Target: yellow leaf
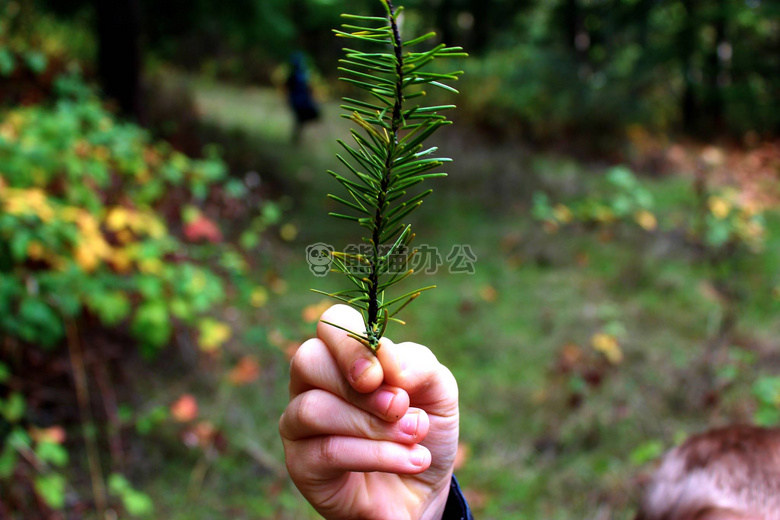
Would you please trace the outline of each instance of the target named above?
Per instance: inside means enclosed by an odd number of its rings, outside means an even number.
[[[110,210],[106,218],[106,225],[107,229],[113,232],[116,232],[127,227],[129,218],[129,212],[124,207],[115,207]]]
[[[134,236],[130,230],[126,229],[121,229],[116,232],[116,239],[122,244],[127,244],[133,241]]]
[[[302,314],[302,318],[304,322],[308,323],[312,323],[318,320],[321,315],[332,305],[332,301],[325,299],[321,299],[318,303],[307,306],[303,309]]]
[[[79,244],[74,251],[74,258],[76,262],[84,271],[91,272],[95,270],[99,263],[99,257],[93,249],[86,244]]]
[[[111,264],[118,272],[123,273],[128,272],[132,266],[132,261],[129,255],[127,250],[123,249],[113,249],[111,254],[108,258],[108,260]]]
[[[41,429],[33,427],[30,431],[30,437],[38,443],[47,442],[57,444],[63,444],[65,441],[67,436],[63,426],[52,426],[50,427]]]
[[[708,205],[711,212],[716,218],[721,220],[727,217],[731,210],[731,204],[723,198],[718,196],[711,196],[708,200]]]
[[[607,223],[611,222],[615,220],[615,215],[611,209],[605,206],[598,206],[595,210],[594,219],[598,222],[603,223]]]
[[[654,231],[657,227],[657,220],[654,214],[646,210],[639,210],[634,216],[635,220],[641,227],[647,231]]]
[[[570,209],[566,206],[562,204],[557,204],[553,209],[553,215],[558,222],[564,223],[568,223],[572,221],[573,215]]]
[[[156,258],[146,258],[148,259],[143,259],[138,262],[138,268],[140,272],[147,274],[159,274],[162,272],[164,265],[160,259]]]
[[[486,302],[491,303],[496,301],[498,295],[497,291],[493,286],[489,285],[485,285],[480,288],[479,293],[480,297]]]
[[[615,337],[609,334],[603,333],[597,333],[592,337],[591,342],[594,349],[604,354],[608,361],[612,364],[618,364],[622,362],[623,358],[623,353]]]
[[[37,240],[32,240],[28,245],[27,250],[27,254],[30,258],[34,260],[38,260],[43,259],[45,252],[43,245]]]
[[[258,308],[263,307],[267,303],[268,299],[268,292],[265,287],[261,286],[256,286],[252,291],[250,298],[250,302],[253,307]]]
[[[208,318],[202,321],[199,326],[199,343],[202,350],[208,352],[213,352],[219,349],[231,336],[231,329],[227,324]]]
[[[288,241],[293,241],[297,237],[298,231],[297,227],[291,223],[287,223],[282,226],[280,230],[280,235],[283,240]]]

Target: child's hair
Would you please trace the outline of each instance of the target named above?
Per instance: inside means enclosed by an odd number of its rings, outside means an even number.
[[[749,426],[732,426],[726,428],[708,431],[691,437],[685,443],[666,453],[647,488],[636,520],[780,520],[780,429],[767,429]]]

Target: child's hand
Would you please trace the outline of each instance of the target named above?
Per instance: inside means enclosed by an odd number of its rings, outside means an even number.
[[[447,499],[458,438],[458,395],[456,380],[426,347],[411,343],[395,344],[384,337],[376,356],[341,330],[321,322],[317,326],[317,339],[310,339],[299,348],[291,363],[290,402],[280,420],[280,431],[284,446],[287,468],[295,484],[310,503],[327,519],[375,519],[379,520],[440,519]],[[335,305],[320,318],[361,333],[364,327],[360,313],[344,305]]]

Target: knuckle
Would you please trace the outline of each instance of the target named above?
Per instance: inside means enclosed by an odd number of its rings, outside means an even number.
[[[295,420],[298,424],[305,425],[310,425],[314,416],[318,408],[317,397],[315,392],[310,391],[303,394],[297,398],[297,403],[295,407]]]
[[[371,466],[377,468],[381,468],[385,466],[385,457],[383,451],[376,445],[372,445],[367,454],[371,462]]]
[[[304,373],[306,368],[310,365],[317,354],[320,347],[316,339],[310,339],[303,343],[297,350],[291,360],[291,373]]]
[[[289,475],[295,482],[305,476],[308,470],[308,465],[305,463],[309,461],[304,455],[306,453],[300,453],[299,449],[293,445],[289,446],[285,442],[284,446],[285,450],[285,465]],[[301,461],[305,462],[301,465]]]
[[[455,377],[450,370],[443,366],[444,370],[444,384],[447,389],[447,394],[448,398],[453,404],[454,409],[457,414],[459,398],[459,389],[457,381]]]
[[[441,377],[444,384],[447,388],[450,393],[457,399],[459,390],[457,380],[454,375],[450,370],[450,369],[443,365],[441,365]]]
[[[365,417],[365,424],[361,421],[355,421],[357,422],[356,426],[358,430],[362,430],[363,435],[367,437],[373,437],[381,433],[386,427],[386,422],[371,414],[367,414]]]
[[[337,437],[329,436],[322,439],[318,446],[318,452],[317,457],[322,464],[326,467],[335,467],[338,461],[338,456],[341,450]]]
[[[415,343],[408,342],[404,344],[407,349],[407,355],[415,360],[415,365],[423,366],[428,371],[435,370],[440,364],[434,352],[429,348],[423,345]]]

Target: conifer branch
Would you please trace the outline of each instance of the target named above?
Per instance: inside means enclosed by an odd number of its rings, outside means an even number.
[[[430,40],[435,36],[432,32],[403,42],[397,19],[403,8],[394,6],[391,0],[381,0],[387,13],[385,17],[342,15],[347,21],[335,35],[369,45],[382,45],[386,50],[369,53],[345,47],[339,70],[346,75],[340,79],[365,92],[367,98],[343,97],[345,116],[359,128],[351,131],[354,144],[337,141],[347,154],[336,157],[348,172],[346,176],[334,171],[328,171],[346,190],[349,197],[328,195],[347,209],[347,213],[333,212],[331,216],[356,222],[368,230],[369,236],[362,239],[367,245],[366,254],[333,253],[332,270],[346,275],[354,285],[354,289],[326,294],[358,309],[364,317],[365,332],[347,331],[349,335],[375,352],[390,320],[402,323],[395,315],[431,286],[411,291],[401,296],[386,298],[384,291],[413,274],[407,267],[415,251],[407,250],[414,236],[405,220],[433,190],[413,194],[406,191],[427,179],[447,175],[432,171],[451,159],[431,156],[438,148],[424,149],[424,143],[436,130],[451,123],[440,112],[454,108],[454,105],[422,106],[417,104],[410,106],[409,100],[425,96],[424,87],[431,86],[457,93],[455,89],[443,82],[456,80],[463,72],[437,73],[421,70],[438,58],[467,56],[460,47],[450,47],[440,44],[421,52],[412,52],[405,49]]]

